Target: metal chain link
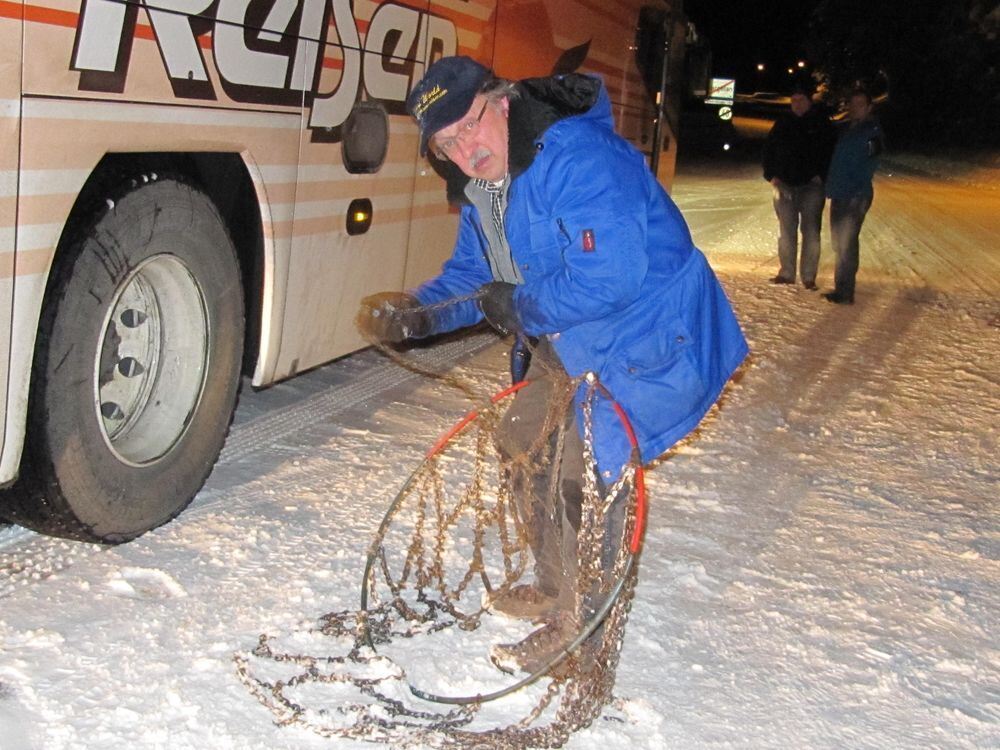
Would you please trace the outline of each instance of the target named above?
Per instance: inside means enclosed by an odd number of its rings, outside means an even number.
[[[635,459],[608,489],[597,478],[592,425],[593,403],[600,396],[595,378],[573,378],[554,372],[561,380],[553,391],[539,436],[526,451],[505,461],[499,455],[493,439],[505,405],[489,403],[480,407],[472,429],[459,432],[446,448],[459,455],[469,441],[475,458],[467,478],[458,482],[448,475],[456,462],[447,450],[427,458],[405,485],[370,549],[372,577],[365,584],[372,603],[363,610],[334,612],[321,616],[308,635],[353,642],[342,655],[317,656],[280,649],[277,636],[262,634],[255,649],[233,655],[238,676],[254,697],[272,713],[278,726],[297,725],[321,735],[385,743],[401,748],[517,749],[561,747],[576,730],[588,726],[612,699],[614,680],[637,578],[628,543],[636,524]],[[573,621],[584,622],[616,581],[628,576],[602,624],[580,649],[548,674],[549,684],[529,712],[506,726],[470,729],[483,704],[475,702],[446,710],[430,710],[425,702],[394,697],[408,694],[407,671],[374,649],[404,638],[428,637],[456,625],[463,631],[477,631],[486,612],[484,597],[503,595],[519,582],[528,565],[530,524],[519,517],[513,493],[514,479],[549,468],[548,501],[555,502],[558,471],[552,468],[562,460],[564,430],[575,392],[582,387],[587,391],[583,404],[584,459],[583,498],[577,541],[578,560]],[[313,695],[317,686],[350,688],[356,697],[329,707],[312,707],[296,696]],[[605,528],[612,505],[626,503],[620,537],[614,541],[615,557],[607,566]],[[373,342],[395,361],[422,374],[452,382],[468,395],[475,389],[452,375],[427,371],[379,342]],[[268,665],[290,669],[293,674],[283,679],[270,679]],[[457,566],[455,550],[462,544],[471,545],[465,560]],[[475,294],[448,303],[475,299]],[[554,434],[555,451],[547,449]]]

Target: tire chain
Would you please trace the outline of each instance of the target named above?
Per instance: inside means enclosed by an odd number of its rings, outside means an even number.
[[[614,680],[638,576],[628,544],[636,526],[636,454],[613,486],[602,492],[598,482],[593,448],[592,409],[598,386],[594,378],[586,378],[588,395],[583,404],[585,476],[580,526],[577,537],[579,560],[573,618],[578,623],[589,618],[594,598],[607,597],[614,583],[627,576],[602,625],[581,647],[550,671],[548,685],[532,709],[513,724],[480,730],[469,728],[483,704],[474,702],[438,712],[420,709],[389,694],[407,690],[406,670],[374,651],[374,645],[439,632],[456,625],[463,631],[477,630],[486,608],[480,600],[462,603],[477,576],[490,596],[506,593],[520,580],[530,555],[526,528],[514,510],[511,478],[518,472],[536,472],[545,461],[550,435],[556,435],[556,449],[547,460],[560,461],[567,414],[573,395],[585,380],[549,372],[563,382],[551,399],[540,435],[523,454],[502,462],[492,441],[503,409],[493,402],[479,408],[475,427],[475,459],[469,482],[451,493],[458,498],[449,503],[439,455],[428,457],[397,497],[416,501],[410,512],[413,528],[400,570],[394,575],[384,543],[392,508],[371,547],[369,559],[378,561],[369,584],[374,604],[363,610],[331,612],[320,617],[309,633],[325,637],[353,639],[353,646],[343,655],[312,655],[281,650],[274,635],[262,634],[254,650],[233,654],[238,676],[253,696],[272,713],[278,726],[296,725],[322,736],[386,743],[402,748],[418,747],[514,750],[561,747],[573,732],[590,725],[613,698]],[[455,584],[450,586],[445,556],[449,534],[456,535],[463,515],[474,518],[472,559]],[[335,711],[311,708],[298,702],[291,694],[300,688],[318,685],[351,686],[359,698],[337,704]],[[602,570],[606,516],[614,503],[626,502],[625,519],[615,558],[607,571]],[[388,356],[410,369],[452,383],[472,398],[475,390],[455,376],[420,368],[395,350],[373,341]],[[299,672],[286,679],[269,680],[256,674],[267,663],[283,665]],[[490,580],[485,561],[491,550],[499,554],[503,573],[498,587]],[[380,601],[375,578],[380,577],[388,596]],[[381,676],[367,677],[350,673],[355,672],[390,670]],[[488,508],[484,497],[495,490],[496,503]],[[550,502],[557,483],[550,483]],[[475,294],[449,303],[475,298]]]

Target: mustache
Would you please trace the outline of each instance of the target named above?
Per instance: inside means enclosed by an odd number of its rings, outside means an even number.
[[[470,156],[469,161],[473,169],[478,169],[480,163],[491,156],[492,156],[492,152],[486,148],[480,148]]]

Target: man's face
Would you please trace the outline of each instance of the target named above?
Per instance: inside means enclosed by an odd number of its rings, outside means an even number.
[[[801,117],[811,108],[811,101],[808,97],[801,93],[793,93],[790,99],[791,110],[796,116]]]
[[[872,106],[867,97],[863,94],[856,94],[851,96],[848,102],[847,111],[849,119],[853,122],[858,122],[868,118],[871,112]]]
[[[477,95],[466,115],[455,123],[435,133],[431,140],[431,147],[439,157],[443,156],[453,162],[469,177],[495,181],[502,179],[508,171],[508,121],[509,103],[506,98],[490,102],[484,95]]]

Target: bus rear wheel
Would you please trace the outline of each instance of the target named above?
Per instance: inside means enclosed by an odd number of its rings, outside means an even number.
[[[217,459],[230,424],[238,391],[245,321],[239,265],[232,240],[212,201],[201,190],[180,180],[145,178],[103,207],[58,260],[47,290],[32,373],[26,444],[20,478],[3,511],[10,520],[43,533],[101,543],[125,542],[172,519],[191,502]]]

